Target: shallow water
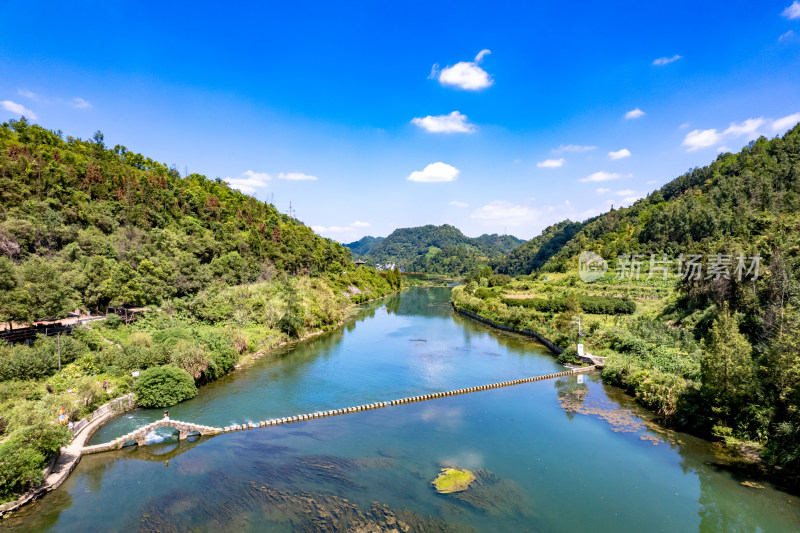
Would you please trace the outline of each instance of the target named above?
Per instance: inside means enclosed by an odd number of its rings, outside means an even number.
[[[385,529],[398,517],[418,529],[480,531],[800,531],[799,499],[773,488],[749,489],[716,458],[709,443],[688,435],[661,430],[618,389],[604,386],[595,376],[569,377],[288,425],[85,457],[63,487],[2,523],[0,527],[30,531],[233,530],[258,531],[337,530],[349,523],[370,524]],[[173,419],[225,425],[379,401],[560,371],[554,359],[540,346],[514,335],[499,333],[451,313],[448,305],[449,289],[417,289],[368,306],[359,318],[343,330],[302,344],[201,390],[196,399],[169,409]],[[438,495],[429,484],[446,464],[474,470],[481,480],[459,495]],[[108,424],[94,440],[101,443],[162,415],[158,410],[137,410]]]

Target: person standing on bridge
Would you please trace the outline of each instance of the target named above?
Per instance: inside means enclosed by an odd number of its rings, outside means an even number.
[[[166,420],[169,420],[169,412],[170,411],[166,410],[164,412],[164,417],[162,417]]]

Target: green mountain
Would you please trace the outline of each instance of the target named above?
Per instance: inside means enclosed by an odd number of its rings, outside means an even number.
[[[344,246],[350,249],[355,256],[363,256],[368,254],[373,248],[384,240],[384,237],[378,237],[366,236],[356,241],[344,244]]]
[[[507,254],[511,252],[521,245],[527,242],[512,235],[484,234],[474,239],[474,240],[481,243],[489,249],[497,250],[503,254]]]
[[[535,273],[527,279],[536,288],[548,283],[548,276],[538,276],[538,272],[562,272],[560,284],[587,292],[605,291],[609,295],[646,295],[648,284],[670,290],[669,296],[659,304],[657,295],[639,302],[650,308],[646,314],[599,329],[583,341],[608,357],[603,378],[630,390],[641,402],[663,415],[733,445],[746,440],[795,484],[800,480],[800,285],[800,124],[781,138],[755,140],[737,153],[720,154],[710,165],[687,172],[627,208],[613,210],[579,224],[567,221],[554,225],[495,264],[497,271],[521,274]],[[582,284],[577,275],[580,252],[593,251],[608,261],[608,272],[596,284]],[[651,259],[667,262],[672,278],[644,281]],[[642,281],[637,282],[623,276],[637,254],[642,261]],[[567,312],[562,318],[568,329],[571,318]]]
[[[21,120],[0,124],[0,277],[5,277],[0,297],[0,321],[45,318],[79,307],[102,312],[108,304],[157,304],[165,299],[190,295],[216,282],[233,285],[269,278],[280,272],[314,275],[339,270],[351,261],[351,251],[332,240],[321,238],[299,221],[277,211],[275,207],[232,189],[220,179],[211,180],[197,173],[182,178],[177,170],[120,146],[106,147],[99,131],[91,141],[75,139]],[[19,275],[20,284],[11,282]]]
[[[542,234],[522,244],[514,249],[506,256],[493,261],[492,266],[497,273],[508,274],[514,276],[528,274],[542,267],[569,242],[585,224],[565,220],[543,230]]]
[[[397,229],[363,255],[368,261],[382,264],[395,263],[409,271],[414,271],[443,274],[461,274],[481,264],[485,264],[489,259],[498,257],[511,250],[524,241],[512,236],[484,235],[477,238],[468,237],[455,227],[446,224],[441,226],[429,225],[418,227]]]

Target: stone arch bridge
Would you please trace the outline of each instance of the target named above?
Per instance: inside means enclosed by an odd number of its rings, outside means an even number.
[[[179,440],[183,440],[192,435],[215,435],[223,432],[223,429],[170,419],[161,419],[141,427],[127,434],[106,443],[84,447],[82,453],[89,454],[113,450],[122,448],[127,444],[134,442],[139,446],[143,446],[147,445],[146,436],[153,430],[164,427],[173,429],[177,431]]]

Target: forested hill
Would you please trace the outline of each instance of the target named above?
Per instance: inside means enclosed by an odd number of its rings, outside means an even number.
[[[542,267],[582,228],[585,224],[565,220],[543,230],[542,234],[522,244],[507,255],[494,260],[492,265],[497,273],[507,274],[516,276],[530,273]]]
[[[189,295],[215,281],[236,284],[267,278],[278,272],[313,275],[351,262],[350,250],[333,241],[319,237],[309,227],[277,211],[275,207],[232,189],[220,179],[212,180],[196,173],[182,178],[177,170],[120,146],[106,147],[99,131],[91,141],[77,139],[19,120],[0,125],[0,288],[0,312],[5,320],[25,306],[36,318],[61,314],[67,305],[102,311],[108,303],[143,304],[156,303],[167,297]],[[25,302],[19,301],[24,295],[15,289],[15,279],[28,288]]]
[[[548,293],[559,289],[539,272],[563,272],[562,287],[575,287],[578,294],[601,291],[637,295],[647,294],[646,288],[668,291],[666,297],[641,298],[648,311],[627,320],[617,319],[586,334],[584,342],[593,353],[607,356],[603,379],[626,388],[647,406],[680,424],[738,447],[744,440],[751,450],[759,450],[767,463],[778,467],[793,488],[800,486],[800,241],[800,124],[779,138],[754,140],[738,153],[723,153],[707,166],[691,170],[627,208],[614,210],[578,224],[567,221],[553,226],[497,264],[495,269],[515,274],[532,274],[519,282],[544,283]],[[583,250],[595,252],[608,261],[608,271],[596,284],[582,283],[578,271],[578,259]],[[653,279],[648,278],[651,257],[668,265],[671,276],[665,281],[657,270]],[[563,318],[561,331],[575,338],[568,324],[581,309],[579,301]],[[642,264],[639,279],[629,270],[637,253]],[[517,316],[505,310],[510,320]]]
[[[734,263],[737,257],[761,257],[758,281],[741,282],[732,275],[718,279],[682,279],[681,292],[687,299],[683,304],[693,309],[715,304],[720,308],[726,303],[731,310],[742,313],[744,331],[753,343],[767,345],[775,334],[774,327],[787,317],[787,308],[800,308],[800,140],[800,124],[781,137],[768,140],[763,137],[751,143],[736,154],[721,154],[711,165],[694,169],[626,208],[610,211],[580,224],[566,222],[553,226],[496,266],[499,271],[514,274],[529,274],[531,268],[546,271],[577,271],[579,254],[584,250],[594,251],[609,261],[609,268],[614,272],[617,256],[640,254],[646,259],[653,252],[660,260],[665,253],[676,271],[679,254],[698,255],[706,259],[720,254]],[[527,261],[516,261],[524,252]],[[730,264],[728,270],[732,273],[736,264]]]
[[[684,252],[715,253],[724,249],[731,253],[747,250],[772,255],[777,244],[784,251],[794,227],[800,208],[800,126],[796,126],[782,137],[769,140],[762,138],[751,143],[736,154],[720,154],[711,165],[695,169],[675,179],[629,207],[611,211],[581,223],[565,221],[547,228],[542,234],[521,246],[506,258],[497,261],[494,266],[498,271],[514,275],[528,274],[533,270],[564,271],[577,265],[577,257],[582,250],[594,250],[608,260],[623,254],[652,252],[674,254]]]
[[[344,244],[344,246],[350,249],[354,255],[363,256],[369,253],[377,245],[384,240],[384,237],[378,237],[366,236],[356,241]]]
[[[475,238],[468,237],[455,227],[446,224],[441,226],[429,225],[418,227],[397,229],[384,239],[373,246],[367,253],[363,254],[368,261],[380,263],[396,263],[408,270],[447,274],[461,274],[472,268],[480,261],[486,262],[488,259],[498,257],[525,242],[511,235],[485,235]]]

